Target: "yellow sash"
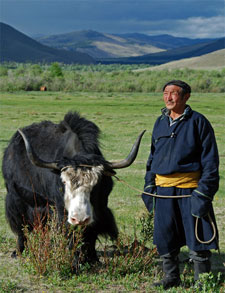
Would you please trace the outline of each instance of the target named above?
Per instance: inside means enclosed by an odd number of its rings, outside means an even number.
[[[177,173],[165,175],[162,175],[156,174],[156,180],[155,178],[156,186],[165,187],[169,187],[188,188],[195,188],[198,186],[198,182],[200,178],[201,174],[201,172],[199,171],[194,171],[196,172],[182,173]]]

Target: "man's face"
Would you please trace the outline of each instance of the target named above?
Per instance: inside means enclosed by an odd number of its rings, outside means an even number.
[[[182,88],[178,87],[180,86],[172,85],[168,85],[164,90],[163,95],[164,101],[167,109],[173,111],[177,113],[181,113],[182,114],[185,108],[186,103],[188,99],[190,96],[190,94],[184,94],[186,95],[182,96]]]

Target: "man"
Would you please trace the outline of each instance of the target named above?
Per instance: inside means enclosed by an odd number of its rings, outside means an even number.
[[[181,247],[187,245],[190,252],[189,254],[194,264],[195,280],[199,280],[199,274],[210,271],[210,258],[211,254],[210,249],[218,249],[218,236],[208,244],[201,243],[212,238],[212,227],[210,223],[208,215],[215,221],[212,204],[213,196],[217,192],[219,184],[218,166],[219,164],[218,152],[214,132],[208,120],[201,114],[192,110],[186,103],[191,95],[191,87],[185,82],[178,80],[172,80],[163,86],[163,96],[166,107],[162,109],[162,115],[157,119],[153,129],[152,140],[150,155],[147,162],[144,191],[160,195],[173,196],[175,199],[161,198],[154,198],[143,193],[142,198],[147,208],[150,212],[154,209],[155,214],[154,223],[154,242],[163,261],[163,269],[165,276],[160,282],[152,284],[155,286],[162,286],[166,289],[180,284],[179,267],[178,255]],[[202,241],[200,242],[196,239],[195,230],[196,218],[199,218],[198,235]],[[176,199],[176,195],[193,195],[187,198]]]

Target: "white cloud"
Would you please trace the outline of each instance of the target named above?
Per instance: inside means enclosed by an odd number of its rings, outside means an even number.
[[[191,17],[184,19],[172,19],[154,20],[147,21],[149,20],[142,21],[135,19],[123,20],[119,21],[115,24],[114,29],[118,30],[120,26],[121,32],[140,32],[151,35],[169,34],[175,36],[193,38],[219,38],[225,36],[225,19],[223,15],[217,15],[219,16],[207,17]]]
[[[159,30],[156,29],[157,23],[154,24],[154,34],[160,34],[165,33],[170,34],[176,36],[192,38],[217,38],[225,36],[225,18],[221,14],[217,16],[207,18],[203,17],[191,17],[186,19],[174,20],[159,21],[158,26]],[[151,31],[148,32],[151,33]]]
[[[191,17],[185,20],[179,20],[177,23],[177,27],[176,34],[180,33],[184,36],[188,37],[205,38],[211,37],[212,38],[223,37],[225,34],[225,19],[223,15],[219,15],[212,17],[208,18],[202,17]]]

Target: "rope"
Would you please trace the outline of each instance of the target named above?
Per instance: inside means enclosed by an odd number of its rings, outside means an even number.
[[[120,182],[121,182],[126,185],[130,188],[136,191],[143,193],[147,195],[149,195],[153,197],[160,198],[168,198],[173,199],[184,198],[188,198],[192,196],[192,195],[168,196],[152,194],[153,193],[144,192],[141,190],[132,186],[125,181],[121,179],[114,175],[113,176]],[[209,213],[207,215],[213,231],[213,235],[212,238],[206,241],[203,241],[199,238],[198,233],[198,228],[199,218],[196,217],[195,228],[195,236],[199,243],[200,242],[202,244],[208,244],[212,242],[216,237],[216,228],[215,224],[212,219]]]
[[[160,198],[173,198],[171,199],[177,198],[175,199],[180,198],[187,198],[193,196],[191,195],[183,195],[169,196],[159,195],[146,192],[143,191],[132,186],[125,181],[121,179],[114,175],[115,178],[120,182],[121,182],[126,185],[130,188],[136,191],[143,193],[147,195],[149,195],[153,197]]]
[[[195,229],[195,234],[196,238],[200,243],[204,244],[208,244],[212,242],[216,237],[216,229],[215,224],[212,219],[209,213],[207,215],[209,219],[209,221],[211,225],[213,231],[213,235],[212,238],[206,241],[203,241],[199,239],[198,234],[198,226],[199,218],[196,218]]]

